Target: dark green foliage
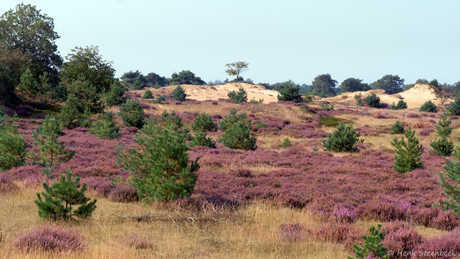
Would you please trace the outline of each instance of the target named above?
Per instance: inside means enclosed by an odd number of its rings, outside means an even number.
[[[302,101],[302,96],[300,93],[300,86],[295,84],[293,81],[289,80],[284,85],[283,89],[281,90],[280,91],[280,95],[277,96],[278,100],[283,101],[291,101],[297,103]]]
[[[247,102],[247,93],[243,87],[239,87],[239,91],[238,92],[234,91],[229,92],[228,95],[229,99],[234,101],[237,104],[244,102]]]
[[[78,100],[73,93],[70,93],[67,97],[67,99],[63,107],[62,107],[60,115],[58,116],[61,126],[67,128],[72,128],[77,126],[78,125],[78,121],[79,115],[77,108],[78,102]]]
[[[110,90],[106,94],[105,101],[108,106],[118,105],[124,103],[125,103],[127,98],[123,96],[125,95],[126,88],[122,86],[118,80],[114,80],[110,86]]]
[[[142,107],[140,103],[136,100],[132,100],[128,102],[121,105],[119,114],[122,118],[124,124],[129,127],[133,126],[134,127],[141,128],[144,124],[145,115]]]
[[[33,132],[31,137],[35,139],[34,146],[38,146],[38,153],[30,152],[30,156],[33,157],[34,161],[40,161],[42,165],[48,166],[52,167],[55,161],[56,161],[58,165],[60,161],[67,161],[73,156],[74,152],[67,153],[64,149],[64,143],[59,141],[58,142],[58,137],[63,134],[62,132],[60,123],[58,119],[52,116],[48,115],[42,122],[41,126],[34,131]]]
[[[118,134],[119,129],[116,126],[113,120],[114,115],[110,112],[106,112],[101,115],[101,121],[99,121],[92,123],[91,128],[88,130],[96,136],[102,139],[108,139],[110,140],[118,137],[121,134]]]
[[[451,161],[446,158],[445,159],[446,164],[442,166],[446,171],[446,173],[440,172],[439,171],[440,179],[438,182],[444,189],[444,194],[453,199],[446,202],[446,200],[442,201],[442,207],[438,202],[433,205],[440,207],[444,210],[453,210],[455,214],[460,216],[460,161],[456,160]],[[446,181],[446,177],[450,179]]]
[[[165,77],[162,77],[155,73],[151,73],[153,72],[149,73],[145,76],[145,80],[146,79],[148,85],[157,89],[166,85],[166,81]]]
[[[66,101],[69,93],[68,90],[69,90],[67,86],[63,82],[59,82],[57,86],[54,89],[55,97],[57,101]]]
[[[321,106],[323,111],[330,111],[334,110],[334,105],[332,104],[327,103],[323,103]]]
[[[134,72],[132,71],[126,72],[122,75],[120,79],[121,79],[124,85],[129,85],[130,89],[134,90],[138,90],[142,89],[147,86],[147,81],[146,79],[139,70],[138,70]]]
[[[257,129],[264,128],[268,128],[268,127],[262,120],[258,120],[256,123],[257,127]]]
[[[378,80],[374,83],[373,84],[376,89],[383,89],[388,94],[395,94],[400,92],[404,90],[402,88],[404,85],[404,79],[401,79],[399,76],[395,75],[385,75],[385,76]]]
[[[453,153],[454,145],[453,141],[447,139],[447,137],[451,134],[452,130],[451,126],[451,121],[450,119],[446,119],[446,117],[443,117],[443,118],[439,120],[437,124],[435,125],[437,130],[437,137],[440,137],[440,139],[436,138],[435,140],[430,143],[430,146],[434,149],[429,151],[443,156],[449,156]]]
[[[402,109],[406,109],[407,107],[407,103],[402,100],[400,100],[397,105],[393,104],[395,103],[391,104],[390,109],[393,110]]]
[[[380,107],[380,98],[375,95],[377,94],[373,93],[370,95],[363,99],[367,105],[371,107],[378,108]]]
[[[146,90],[142,96],[143,99],[149,99],[153,98],[153,94],[152,91],[148,90]]]
[[[290,140],[288,139],[290,138],[285,138],[283,144],[282,148],[287,148],[291,146],[292,145]]]
[[[184,89],[180,86],[180,85],[175,88],[175,90],[171,93],[173,94],[173,98],[178,101],[185,101],[186,97],[186,94]]]
[[[204,131],[217,131],[217,124],[213,122],[212,117],[206,113],[204,112],[200,113],[199,111],[195,117],[195,121],[194,121],[191,126],[193,131],[195,131],[201,128],[203,132]]]
[[[77,217],[82,219],[91,217],[92,213],[96,208],[95,204],[97,200],[90,201],[90,198],[85,197],[86,186],[86,182],[80,187],[80,182],[79,184],[80,177],[76,177],[72,181],[72,173],[70,169],[67,169],[67,175],[62,174],[59,182],[55,182],[50,186],[44,181],[43,186],[46,192],[38,193],[37,194],[38,199],[34,201],[38,208],[40,217],[47,220],[62,220],[66,221],[71,220]],[[74,205],[79,205],[78,209],[73,208]]]
[[[159,123],[162,125],[171,129],[178,133],[180,136],[186,140],[192,140],[192,137],[188,128],[183,127],[183,123],[181,118],[173,111],[169,114],[166,109],[165,109],[162,114],[162,115],[159,119]]]
[[[246,117],[246,113],[244,112],[236,116],[237,110],[233,109],[228,116],[224,117],[220,122],[219,120],[219,126],[222,131],[225,131],[230,127],[239,121],[244,121]]]
[[[360,91],[366,91],[370,90],[368,84],[364,83],[362,83],[362,79],[350,78],[348,78],[342,82],[340,86],[341,92],[342,93]]]
[[[39,76],[39,84],[40,88],[37,94],[39,102],[43,103],[46,105],[50,103],[53,104],[55,103],[56,95],[56,93],[52,86],[51,81],[50,83],[51,78],[47,72],[44,72],[43,74]]]
[[[456,97],[454,102],[452,102],[445,108],[448,110],[449,114],[454,115],[460,115],[460,97]]]
[[[14,124],[17,120],[17,116],[16,114],[11,118],[4,114],[3,113],[3,109],[0,105],[0,172],[6,171],[14,167],[20,166],[24,164],[26,155],[26,143],[24,140],[24,136],[20,135],[17,128],[19,128]]]
[[[399,122],[401,121],[396,121],[395,124],[392,125],[391,129],[390,134],[400,134],[405,132],[404,128],[403,123]]]
[[[385,235],[384,231],[380,232],[382,224],[378,224],[376,229],[374,225],[369,228],[370,234],[369,236],[363,235],[362,237],[364,240],[364,244],[361,246],[354,244],[355,253],[354,257],[348,256],[348,259],[362,259],[377,258],[382,259],[389,258],[388,249],[384,247],[382,243],[381,243],[384,239]],[[397,252],[399,251],[394,251]]]
[[[40,88],[39,84],[32,73],[30,69],[26,69],[22,74],[20,78],[20,82],[18,86],[18,90],[23,93],[30,92],[33,96],[37,94]]]
[[[436,86],[436,88],[439,84],[437,80],[438,79],[434,79],[428,83],[429,85]]]
[[[203,85],[207,84],[199,77],[196,77],[195,74],[188,70],[184,70],[179,73],[180,74],[174,73],[172,74],[171,78],[170,85],[191,84],[196,85]]]
[[[318,95],[316,96],[324,97],[335,96],[336,94],[334,90],[337,83],[337,81],[332,79],[330,74],[323,74],[316,77],[309,88],[309,92],[313,95]]]
[[[194,163],[188,164],[187,146],[185,144],[185,138],[175,130],[167,126],[165,127],[158,125],[156,120],[150,119],[136,136],[135,142],[139,145],[137,149],[130,149],[124,152],[124,145],[120,145],[116,150],[117,156],[116,162],[123,165],[124,170],[129,170],[131,177],[131,184],[137,190],[138,194],[144,201],[155,200],[171,200],[190,196],[193,191],[197,177],[195,173],[199,168],[198,157]]]
[[[348,125],[343,123],[340,123],[335,130],[331,133],[327,133],[327,139],[322,139],[321,141],[323,145],[324,150],[328,151],[343,152],[356,151],[357,149],[353,147],[355,143],[359,142],[362,143],[365,139],[359,139],[360,133],[355,130],[351,124]]]
[[[163,102],[166,101],[165,96],[166,95],[161,95],[157,97],[158,98],[154,100],[153,103],[161,103],[163,100]]]
[[[364,100],[361,98],[361,94],[357,99],[356,105],[359,107],[362,107],[363,105]],[[355,96],[356,98],[356,95]]]
[[[408,140],[407,144],[402,136],[400,142],[396,136],[390,144],[396,148],[395,163],[393,167],[394,170],[399,173],[402,174],[409,172],[417,168],[423,168],[424,166],[421,160],[421,155],[423,151],[422,145],[419,145],[419,139],[415,137],[415,129],[413,132],[409,126],[409,129],[405,132],[405,136]]]
[[[89,80],[87,80],[84,76],[80,75],[77,80],[72,82],[70,92],[74,94],[79,100],[77,104],[78,112],[82,113],[88,110],[95,113],[101,113],[104,109],[104,105],[101,99],[101,95],[98,91],[96,86],[91,84]]]
[[[257,149],[256,141],[257,137],[250,135],[251,121],[238,120],[232,124],[228,124],[223,131],[224,133],[221,138],[217,139],[217,141],[224,144],[224,146],[234,149],[253,150]]]
[[[422,112],[431,112],[436,113],[437,111],[437,106],[429,100],[430,101],[425,102],[420,108],[419,111]]]
[[[194,130],[195,137],[190,141],[189,145],[190,147],[195,146],[203,146],[212,148],[216,148],[216,146],[211,137],[207,137],[207,134],[200,128],[196,130]]]
[[[250,103],[255,104],[260,104],[264,102],[264,99],[259,99],[258,101],[254,98],[250,100]]]
[[[356,94],[354,95],[354,99],[361,99],[362,95],[361,92],[360,94]]]

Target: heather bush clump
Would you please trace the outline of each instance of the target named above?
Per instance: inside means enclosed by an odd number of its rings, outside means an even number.
[[[96,199],[92,201],[85,196],[86,184],[84,184],[80,189],[80,177],[76,177],[72,181],[72,173],[69,168],[66,174],[62,174],[59,182],[55,182],[50,186],[44,181],[43,186],[46,192],[38,193],[37,194],[38,199],[34,201],[38,207],[40,217],[47,220],[64,220],[66,221],[71,220],[75,217],[81,218],[81,219],[90,217],[95,208]],[[78,209],[73,209],[72,205],[79,205]]]
[[[341,123],[336,127],[338,128],[331,133],[327,133],[327,139],[322,139],[321,141],[323,145],[324,150],[328,151],[343,152],[355,151],[357,149],[352,146],[358,142],[362,143],[365,139],[359,139],[360,133],[355,130],[352,125],[349,125]]]
[[[17,120],[17,114],[11,118],[4,114],[0,105],[0,172],[6,171],[10,169],[24,164],[26,155],[26,143],[24,140],[24,136],[21,136],[18,131],[18,127],[14,124]]]
[[[132,247],[136,249],[145,249],[152,248],[154,244],[147,239],[143,237],[136,235],[135,236],[129,237],[124,240],[124,244],[125,244],[130,247]]]
[[[142,96],[143,99],[148,99],[153,98],[153,94],[152,91],[148,90],[146,90]]]
[[[407,107],[407,103],[402,100],[400,100],[396,106],[394,103],[390,105],[390,109],[393,110],[402,109],[406,109]]]
[[[299,223],[284,223],[286,224],[281,224],[279,228],[278,229],[278,237],[281,239],[289,241],[296,241],[301,239],[305,237],[306,235],[307,229]]]
[[[190,196],[194,188],[197,177],[195,173],[199,168],[198,159],[188,165],[188,149],[185,143],[186,138],[168,125],[164,127],[157,124],[156,120],[150,119],[137,135],[134,141],[138,144],[139,149],[130,148],[124,153],[124,145],[120,145],[116,150],[117,156],[116,162],[121,165],[131,174],[130,183],[138,192],[138,196],[145,201],[154,200],[171,200]]]
[[[184,89],[180,86],[180,85],[175,88],[175,90],[171,93],[173,94],[173,98],[177,101],[185,101],[186,97],[186,94]]]
[[[430,100],[426,102],[420,107],[419,111],[422,112],[433,112],[433,113],[437,112],[437,106]]]
[[[141,128],[144,124],[145,115],[143,109],[141,105],[138,101],[134,100],[132,100],[128,102],[121,105],[119,114],[122,118],[124,124],[129,127],[134,127]]]
[[[115,124],[113,120],[114,114],[110,112],[106,112],[101,115],[101,121],[99,121],[92,123],[91,128],[88,130],[96,136],[102,139],[106,139],[110,140],[116,138],[121,134],[118,133],[119,129],[115,126]]]
[[[211,116],[204,112],[200,113],[199,111],[195,117],[195,121],[191,124],[192,128],[194,131],[200,129],[201,127],[202,131],[213,131],[213,132],[217,131],[217,124],[213,122],[213,120]]]
[[[13,245],[19,249],[29,253],[33,251],[36,252],[59,253],[68,253],[83,250],[86,245],[83,238],[78,234],[71,230],[63,227],[58,227],[46,225],[29,233],[23,235],[13,242]]]
[[[380,107],[380,98],[375,95],[377,94],[373,93],[365,98],[364,97],[364,102],[369,106],[371,107],[378,108]]]
[[[393,169],[399,173],[402,174],[409,172],[417,168],[423,168],[424,166],[421,160],[421,155],[423,151],[422,145],[419,145],[419,139],[415,137],[414,138],[415,132],[414,130],[413,132],[409,126],[409,130],[405,132],[405,136],[408,140],[407,145],[402,136],[400,142],[396,136],[390,144],[396,148],[395,163]]]
[[[390,133],[391,134],[400,134],[405,132],[404,128],[403,123],[399,122],[401,121],[396,121],[394,125],[393,123]]]
[[[243,87],[240,87],[238,92],[234,91],[229,92],[228,95],[229,99],[232,100],[237,104],[244,102],[247,102],[247,93]]]

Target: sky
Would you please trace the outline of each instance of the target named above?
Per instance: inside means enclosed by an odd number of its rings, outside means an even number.
[[[189,70],[207,82],[216,80],[235,79],[225,73],[225,64],[240,61],[249,62],[249,69],[240,75],[246,79],[250,78],[256,83],[273,83],[291,80],[300,84],[310,84],[317,75],[329,73],[339,83],[350,77],[362,79],[366,83],[371,83],[388,74],[397,75],[405,80],[406,84],[414,83],[417,79],[437,80],[441,83],[452,84],[460,80],[460,1],[456,0],[306,0],[148,0],[81,0],[77,1],[63,0],[30,0],[22,3],[35,5],[41,12],[54,19],[55,31],[61,36],[56,42],[60,53],[64,58],[74,47],[99,46],[99,52],[105,60],[112,61],[118,78],[126,72],[139,70],[145,75],[152,72],[169,78],[173,72]],[[22,1],[0,0],[1,14],[13,8]]]

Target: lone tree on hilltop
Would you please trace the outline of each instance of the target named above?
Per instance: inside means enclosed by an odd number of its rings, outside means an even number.
[[[232,76],[236,76],[236,81],[239,81],[239,75],[243,72],[247,70],[248,68],[249,63],[238,61],[239,62],[229,63],[225,65],[228,69],[225,71],[228,75]]]

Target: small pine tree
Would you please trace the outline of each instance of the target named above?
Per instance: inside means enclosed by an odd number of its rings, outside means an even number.
[[[207,137],[207,134],[201,128],[193,131],[195,135],[191,142],[190,140],[189,147],[198,146],[203,146],[212,148],[216,148],[216,146],[211,137]]]
[[[172,93],[173,94],[173,98],[178,101],[185,101],[186,97],[186,94],[184,89],[179,85],[178,85]]]
[[[244,102],[247,102],[247,93],[243,87],[239,87],[239,91],[238,92],[234,91],[229,92],[228,95],[229,99],[234,101],[237,104]]]
[[[378,108],[380,107],[380,98],[375,95],[377,94],[373,93],[370,95],[363,99],[367,105],[371,107]]]
[[[153,86],[154,89],[158,89],[162,87],[161,86],[157,81]]]
[[[289,138],[285,138],[283,144],[282,148],[287,148],[292,146],[291,141],[290,142]]]
[[[407,103],[402,100],[400,100],[397,105],[393,104],[395,103],[391,104],[390,109],[392,110],[403,109],[407,108]]]
[[[440,207],[445,211],[449,210],[453,210],[455,214],[460,216],[460,162],[456,160],[451,161],[446,158],[445,159],[446,164],[442,166],[446,171],[446,173],[440,172],[439,171],[440,179],[438,182],[444,189],[444,194],[452,198],[452,200],[448,201],[443,201],[441,206],[438,202],[433,205]],[[446,177],[450,179],[446,181]],[[454,182],[456,184],[450,184]]]
[[[72,173],[69,168],[67,171],[67,175],[62,174],[59,182],[55,182],[50,186],[45,182],[43,182],[43,186],[46,192],[38,193],[37,194],[38,199],[34,201],[39,210],[39,216],[44,219],[51,220],[62,220],[66,221],[74,219],[74,217],[82,218],[89,218],[96,207],[95,205],[97,200],[90,201],[90,198],[85,197],[86,183],[83,184],[81,188],[79,182],[80,178],[76,176],[72,182]],[[72,205],[80,205],[77,209],[73,209]]]
[[[455,98],[454,102],[449,103],[451,104],[445,106],[448,111],[450,115],[460,115],[460,98],[458,97],[456,98]]]
[[[161,95],[157,97],[158,98],[154,100],[153,103],[160,103],[166,101],[165,95]]]
[[[334,106],[333,104],[323,103],[321,106],[323,111],[332,111],[334,110]]]
[[[348,125],[346,124],[340,123],[335,130],[331,133],[327,133],[327,139],[322,139],[323,146],[324,150],[328,151],[343,152],[356,151],[357,149],[353,147],[355,143],[359,142],[363,143],[364,139],[359,139],[360,133],[355,130],[352,125]]]
[[[110,112],[106,112],[101,115],[101,121],[99,121],[92,123],[91,128],[88,130],[96,136],[102,139],[106,139],[110,140],[118,137],[121,134],[118,134],[119,129],[116,126],[113,120],[114,114]]]
[[[143,99],[149,99],[153,98],[153,94],[151,90],[150,92],[149,88],[148,90],[146,90],[142,96]]]
[[[42,122],[41,126],[36,130],[32,132],[32,138],[35,138],[34,146],[38,146],[38,153],[30,152],[29,155],[34,158],[34,161],[41,161],[42,166],[43,165],[52,167],[55,161],[58,163],[61,161],[67,161],[73,156],[74,152],[69,152],[64,151],[64,143],[59,141],[58,142],[58,137],[63,134],[59,122],[55,117],[48,115]]]
[[[415,129],[413,132],[409,126],[409,130],[405,132],[405,136],[408,140],[407,145],[402,136],[400,142],[396,136],[390,144],[396,148],[395,163],[393,169],[399,173],[402,174],[409,172],[417,168],[423,168],[424,166],[421,160],[421,155],[423,151],[422,145],[419,145],[419,139],[415,137]]]
[[[403,123],[399,122],[401,121],[396,121],[394,125],[393,123],[390,133],[391,134],[400,134],[405,132]]]
[[[360,97],[358,98],[357,99],[356,105],[359,107],[362,107],[363,105],[364,100]]]
[[[257,130],[261,128],[268,128],[268,124],[267,126],[262,120],[259,120],[256,122]]]
[[[144,201],[157,200],[171,200],[190,196],[193,191],[197,177],[195,173],[199,168],[198,158],[192,163],[188,165],[188,160],[187,148],[184,137],[176,131],[168,127],[163,127],[157,124],[156,120],[150,119],[137,135],[135,141],[140,149],[130,149],[124,153],[124,145],[120,144],[116,150],[117,156],[116,162],[123,165],[124,170],[128,170],[131,175],[131,185],[136,189],[138,194]]]
[[[420,107],[419,111],[422,112],[431,112],[436,113],[437,111],[437,106],[430,100],[426,102]]]
[[[285,83],[283,88],[280,90],[280,94],[278,95],[277,96],[278,100],[283,101],[291,101],[297,103],[302,101],[302,96],[300,93],[300,87],[293,82],[293,81],[290,80]]]
[[[191,124],[192,128],[194,131],[200,129],[200,128],[204,131],[213,131],[213,132],[217,131],[217,124],[213,122],[212,117],[206,113],[204,112],[200,113],[199,111],[195,117],[195,121]]]
[[[38,98],[40,102],[44,103],[46,106],[49,102],[53,104],[56,97],[56,94],[52,87],[51,83],[49,82],[50,80],[49,74],[45,71],[43,74],[39,76],[40,82],[40,86],[38,94]]]
[[[19,91],[23,93],[29,92],[34,96],[38,94],[40,89],[39,83],[37,81],[34,77],[30,69],[28,68],[21,74],[20,79],[20,81],[18,87]]]
[[[380,232],[382,224],[378,224],[376,229],[374,225],[369,228],[370,234],[369,236],[364,235],[361,237],[365,240],[363,246],[359,246],[354,243],[353,245],[355,250],[355,257],[348,256],[348,259],[361,259],[378,258],[385,259],[391,256],[387,253],[388,249],[384,247],[382,243],[381,243],[384,239],[385,235],[384,231]]]
[[[26,152],[26,143],[23,136],[19,134],[17,127],[14,123],[17,121],[17,116],[16,114],[11,118],[4,114],[3,115],[3,110],[0,105],[0,172],[6,171],[11,169],[11,168],[23,165],[25,162]]]
[[[126,91],[126,88],[122,86],[118,80],[114,80],[112,84],[110,86],[110,91],[106,94],[105,99],[106,104],[110,107],[111,106],[118,105],[126,102],[127,98],[124,95]]]
[[[436,139],[430,143],[430,145],[433,149],[429,151],[443,156],[450,156],[452,153],[454,149],[454,145],[453,141],[447,139],[447,137],[451,134],[452,130],[451,126],[451,119],[447,120],[445,116],[443,118],[439,120],[437,124],[435,125],[437,130],[437,137],[440,137],[440,139]]]
[[[224,146],[234,149],[253,150],[257,150],[256,140],[257,142],[257,137],[250,135],[251,121],[246,122],[243,120],[239,120],[232,125],[226,127],[223,131],[224,133],[221,138],[217,139],[217,141],[224,144]]]
[[[222,131],[226,131],[226,129],[230,127],[239,121],[244,121],[246,117],[246,113],[244,112],[236,116],[237,110],[233,109],[228,116],[224,117],[219,123],[219,126]]]
[[[68,128],[72,128],[77,126],[78,124],[78,120],[79,116],[77,108],[78,99],[76,97],[73,93],[70,93],[67,97],[67,99],[64,105],[61,110],[60,114],[58,117],[59,121],[62,126],[63,127]]]
[[[142,107],[140,103],[136,100],[132,100],[128,102],[121,105],[120,111],[119,115],[122,117],[123,123],[127,126],[131,127],[131,126],[139,128],[141,128],[144,124],[145,115]]]

